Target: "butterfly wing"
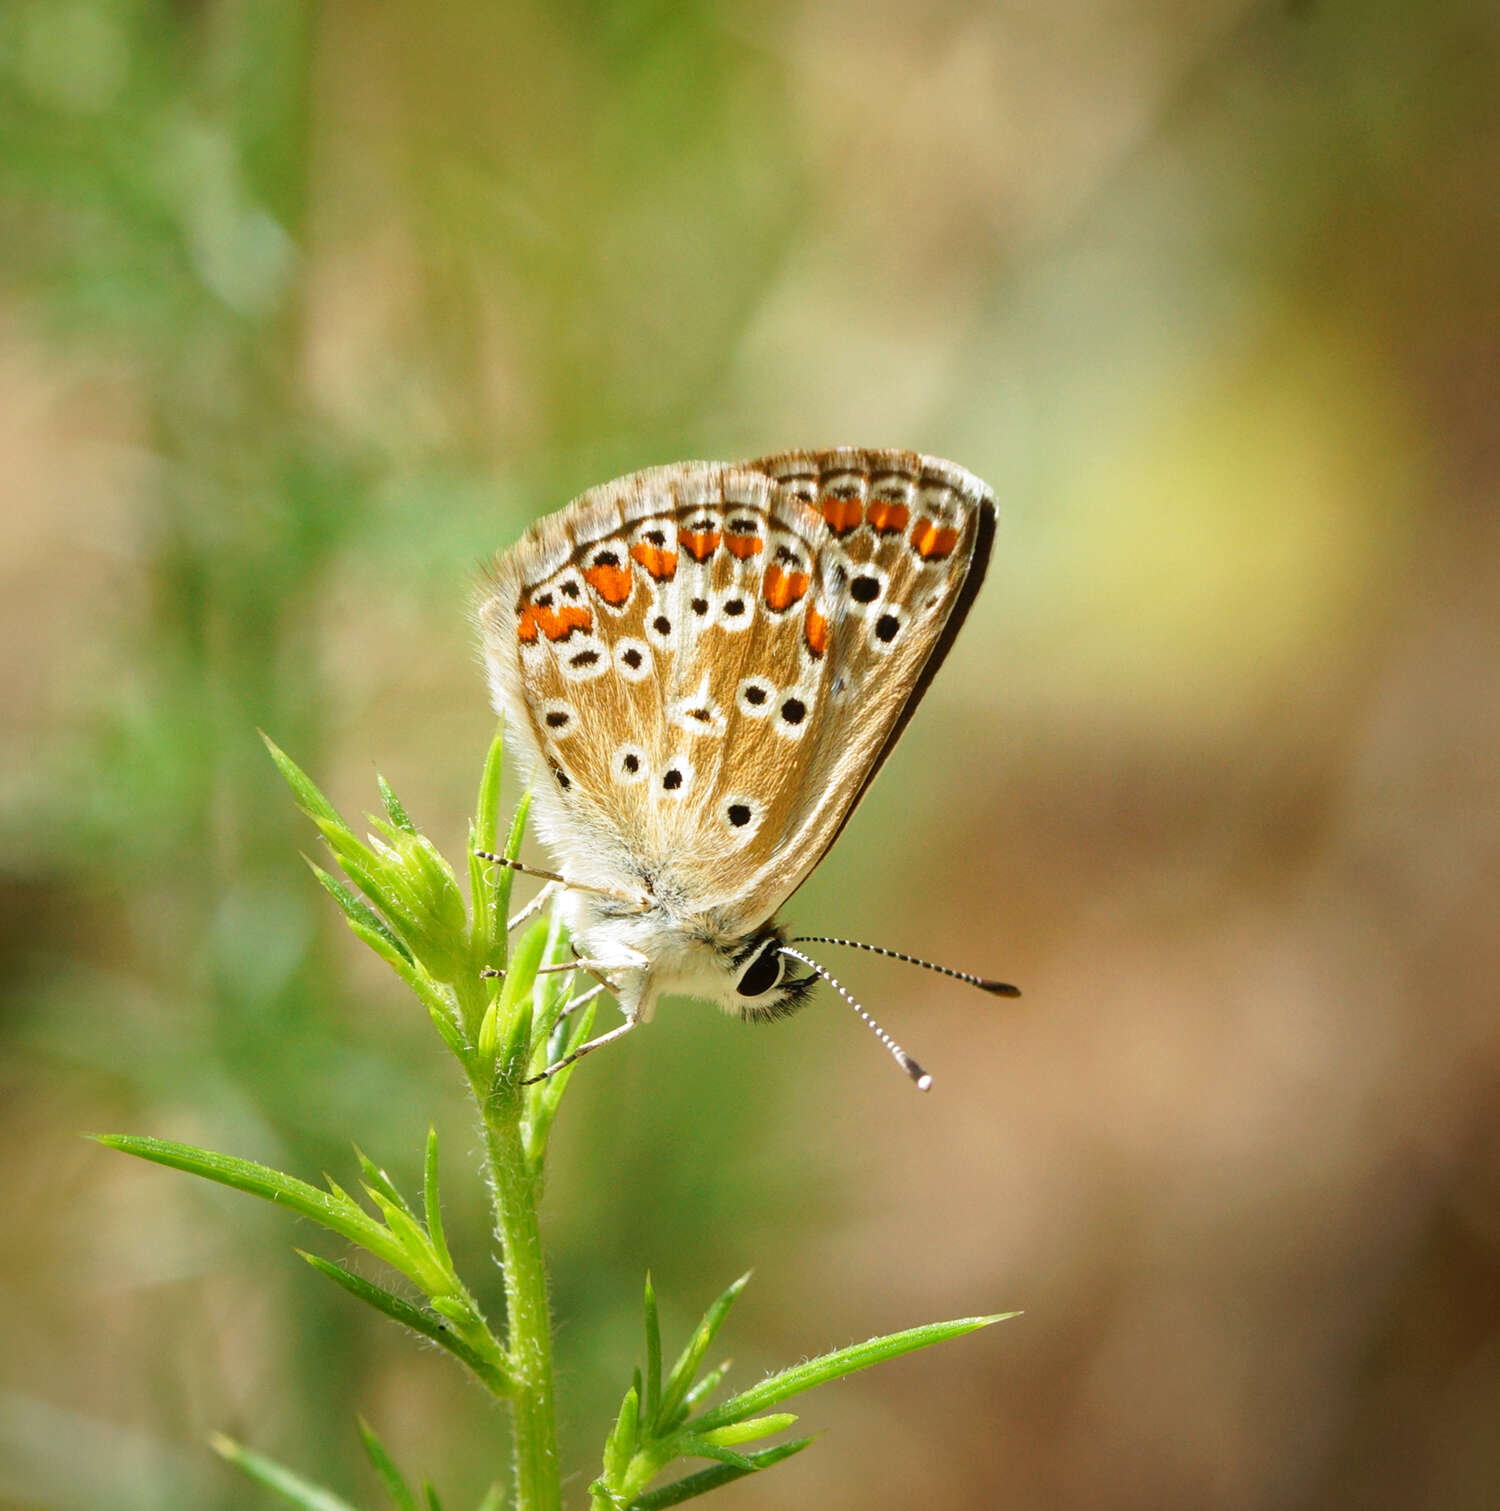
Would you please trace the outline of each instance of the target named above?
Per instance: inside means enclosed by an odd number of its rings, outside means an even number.
[[[535,801],[540,827],[577,880],[613,887],[648,885],[672,911],[734,936],[749,932],[777,909],[822,858],[883,762],[951,644],[982,578],[993,534],[994,504],[988,488],[958,467],[910,452],[847,450],[778,455],[747,464],[686,463],[639,473],[597,488],[539,524],[498,562],[478,613],[492,690],[517,745],[539,772]]]

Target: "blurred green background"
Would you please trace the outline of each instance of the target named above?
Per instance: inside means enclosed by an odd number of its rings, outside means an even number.
[[[352,1412],[462,1508],[502,1464],[503,1422],[443,1359],[378,1325],[290,1254],[317,1236],[242,1199],[100,1151],[79,1130],[153,1132],[348,1180],[351,1138],[408,1181],[430,1117],[446,1137],[454,1246],[483,1275],[486,1217],[456,1173],[478,1138],[425,1016],[353,945],[296,855],[312,842],[254,736],[262,725],[348,809],[372,807],[377,765],[439,842],[456,851],[491,726],[465,609],[476,562],[585,487],[647,463],[833,444],[902,445],[952,457],[992,482],[1005,512],[990,579],[958,647],[855,823],[794,905],[792,919],[1015,979],[1027,996],[1009,1005],[867,958],[828,960],[937,1078],[921,1098],[829,993],[792,1023],[752,1030],[683,1002],[577,1075],[547,1200],[572,1501],[580,1503],[638,1344],[639,1280],[650,1265],[673,1330],[746,1266],[757,1273],[725,1336],[740,1379],[817,1350],[938,1317],[1021,1306],[1024,1318],[807,1398],[815,1449],[718,1501],[729,1507],[1493,1507],[1500,1494],[1500,11],[1487,0],[1065,0],[1048,6],[653,3],[292,4],[287,0],[9,0],[0,11],[0,695],[4,1002],[0,1031],[0,1506],[36,1511],[265,1506],[204,1444],[222,1428],[371,1504]]]

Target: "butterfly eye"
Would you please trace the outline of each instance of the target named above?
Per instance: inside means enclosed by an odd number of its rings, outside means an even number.
[[[759,997],[779,985],[786,971],[786,958],[780,951],[780,940],[772,938],[767,940],[764,947],[751,959],[742,972],[735,988],[740,996]]]

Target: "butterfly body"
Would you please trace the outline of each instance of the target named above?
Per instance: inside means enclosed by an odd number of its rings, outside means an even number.
[[[514,751],[534,777],[533,815],[571,884],[564,906],[576,949],[617,991],[628,1024],[646,1020],[661,994],[700,996],[744,1017],[775,1017],[796,1007],[817,978],[789,978],[776,912],[826,852],[875,775],[955,637],[984,573],[994,526],[994,499],[983,483],[955,465],[909,452],[851,449],[787,453],[742,464],[690,462],[638,472],[591,490],[535,526],[494,564],[477,611],[491,691]]]

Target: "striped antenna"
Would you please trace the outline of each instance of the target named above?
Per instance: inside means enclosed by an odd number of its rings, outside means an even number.
[[[1021,995],[1020,990],[1011,984],[978,976],[974,974],[940,965],[903,952],[848,939],[829,936],[802,936],[792,940],[793,944],[807,942],[832,944],[867,951],[910,964],[965,982],[993,995],[1015,998]]]
[[[929,1090],[933,1078],[894,1041],[863,1007],[826,969],[804,954],[787,946],[781,946],[779,953],[798,959],[834,988],[878,1038],[920,1090]]]

